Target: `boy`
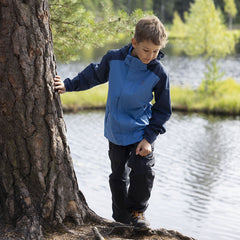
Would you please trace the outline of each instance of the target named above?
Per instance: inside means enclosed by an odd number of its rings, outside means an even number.
[[[129,45],[117,50],[112,50],[107,53],[98,64],[92,63],[89,65],[72,80],[66,78],[63,83],[58,75],[55,79],[55,89],[60,93],[67,91],[78,91],[85,90],[108,81],[109,83],[108,97],[106,106],[104,132],[105,137],[109,140],[109,157],[111,161],[111,168],[112,172],[109,177],[110,188],[112,195],[112,199],[113,219],[122,223],[131,224],[135,227],[141,229],[148,229],[150,225],[143,215],[147,207],[153,185],[154,175],[153,167],[155,162],[153,154],[153,144],[157,136],[165,132],[164,124],[169,118],[171,114],[171,110],[168,75],[159,60],[164,56],[159,50],[167,44],[167,36],[164,27],[158,18],[154,16],[141,18],[136,25],[135,33],[134,37]],[[153,106],[150,103],[153,97],[154,92],[155,102]]]

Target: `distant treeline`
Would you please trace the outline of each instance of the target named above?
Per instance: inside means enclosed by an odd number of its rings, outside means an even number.
[[[101,11],[102,7],[103,6],[107,7],[111,7],[115,10],[123,10],[129,13],[131,13],[135,10],[140,8],[144,11],[151,11],[160,18],[165,23],[172,23],[174,12],[178,12],[179,15],[183,18],[185,12],[189,11],[190,4],[194,2],[194,0],[90,0],[86,1],[82,0],[82,4],[89,10],[96,11]],[[236,8],[240,12],[240,0],[214,0],[214,5],[215,3],[216,8],[220,8],[222,12],[226,12],[224,10],[226,2],[235,2]],[[238,13],[235,18],[233,24],[240,24],[240,14]],[[227,23],[228,14],[226,13],[225,17]]]

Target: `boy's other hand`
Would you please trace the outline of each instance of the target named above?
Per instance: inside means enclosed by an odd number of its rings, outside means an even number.
[[[54,88],[58,93],[62,94],[66,92],[66,89],[64,84],[63,81],[62,81],[60,76],[56,76],[54,79],[54,83],[55,87]]]
[[[136,149],[136,155],[138,155],[143,156],[143,157],[148,155],[148,154],[152,152],[152,148],[150,143],[145,139],[144,139],[140,142],[139,143]]]

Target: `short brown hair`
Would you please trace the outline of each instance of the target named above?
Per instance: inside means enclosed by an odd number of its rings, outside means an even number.
[[[160,20],[155,16],[148,16],[140,19],[137,23],[135,29],[135,33],[134,38],[135,38],[137,42],[142,42],[146,40],[150,40],[156,45],[160,45],[162,49],[163,48],[165,47],[168,41],[167,40],[167,34],[164,26]]]

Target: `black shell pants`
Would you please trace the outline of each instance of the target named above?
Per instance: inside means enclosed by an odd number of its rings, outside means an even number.
[[[113,214],[112,216],[114,220],[124,223],[129,223],[129,216],[132,211],[137,211],[144,212],[147,207],[153,185],[154,178],[155,174],[154,173],[153,168],[155,161],[153,153],[153,144],[152,147],[152,152],[144,157],[135,154],[138,143],[133,144],[126,146],[120,146],[109,142],[109,157],[111,161],[111,166],[112,172],[109,177],[109,182],[112,195],[112,206]]]

